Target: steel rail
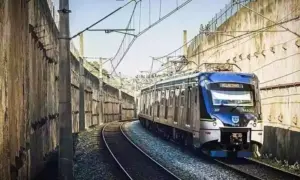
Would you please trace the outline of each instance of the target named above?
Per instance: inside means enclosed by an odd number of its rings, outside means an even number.
[[[236,172],[243,175],[244,176],[248,177],[252,179],[259,180],[263,180],[263,179],[259,177],[245,172],[241,170],[240,169],[233,166],[229,164],[228,164],[216,159],[213,160],[225,167],[235,171]]]
[[[171,175],[176,179],[181,180],[181,178],[180,178],[174,174],[158,162],[155,160],[140,148],[127,136],[125,132],[124,133],[122,126],[126,123],[124,123],[120,125],[120,129],[124,137],[137,149],[143,154],[146,156],[156,164],[159,166]]]
[[[116,162],[122,170],[130,180],[134,180],[133,179],[128,173],[118,160],[112,152],[108,145],[108,143],[106,141],[104,133],[105,133],[105,128],[112,123],[110,123],[106,124],[103,128],[102,131],[101,135],[102,133],[103,142],[104,140],[105,145]]]

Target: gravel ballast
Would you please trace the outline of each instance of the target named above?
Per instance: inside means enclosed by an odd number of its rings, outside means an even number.
[[[84,132],[79,133],[76,140],[74,158],[74,173],[75,179],[82,180],[95,180],[106,179],[113,180],[126,179],[126,177],[115,162],[113,158],[109,153],[109,152],[105,147],[105,145],[101,137],[102,125],[101,127],[97,127],[88,130]]]
[[[240,180],[245,178],[235,172],[221,167],[213,163],[209,164],[208,161],[203,160],[187,151],[182,151],[179,147],[175,145],[170,142],[165,141],[160,138],[155,136],[143,128],[138,120],[133,122],[127,123],[124,125],[124,129],[131,140],[141,148],[148,154],[153,158],[171,171],[178,176],[183,179],[194,179],[217,180],[221,179]]]

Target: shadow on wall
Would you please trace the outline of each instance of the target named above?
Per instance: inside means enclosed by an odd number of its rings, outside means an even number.
[[[264,143],[262,151],[264,154],[268,154],[269,157],[272,153],[272,157],[276,156],[278,158],[282,160],[286,160],[290,163],[288,164],[293,164],[297,161],[300,162],[299,150],[300,148],[300,132],[293,131],[286,129],[279,128],[277,127],[265,126],[264,129]]]
[[[59,166],[58,161],[58,151],[54,151],[52,154],[47,157],[47,160],[44,160],[47,162],[44,167],[43,170],[32,180],[57,180],[59,179],[58,176],[59,171],[58,170]],[[78,133],[73,133],[73,152],[75,155],[75,149],[78,142]]]

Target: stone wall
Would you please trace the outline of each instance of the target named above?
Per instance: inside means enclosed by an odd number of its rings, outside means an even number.
[[[188,59],[193,61],[199,64],[207,62],[223,62],[235,63],[245,72],[251,72],[256,74],[260,81],[263,116],[263,120],[265,125],[264,142],[264,152],[273,154],[283,159],[289,160],[289,162],[300,161],[300,157],[295,150],[300,148],[298,137],[300,136],[300,60],[300,38],[292,32],[300,33],[300,23],[299,19],[300,11],[300,0],[256,0],[245,5],[254,11],[252,11],[246,8],[242,8],[235,14],[216,29],[220,33],[212,33],[203,37],[201,41],[197,42],[196,48],[189,48]],[[264,16],[276,22],[277,25],[263,17]],[[278,25],[285,27],[294,32],[287,31]]]
[[[59,103],[58,94],[58,82],[59,78],[58,69],[59,62],[58,55],[58,30],[52,18],[51,13],[46,0],[1,0],[0,3],[0,175],[1,179],[31,179],[39,173],[53,152],[56,152],[58,145],[58,107]],[[99,124],[102,119],[100,115],[105,105],[101,105],[98,94],[99,84],[99,80],[85,69],[85,97],[86,127]],[[72,72],[72,110],[73,132],[78,132],[79,98],[78,82],[79,66],[78,60],[72,56],[71,62]],[[111,87],[105,89],[106,98],[110,95],[115,95],[118,89]],[[123,99],[116,96],[121,107]],[[119,120],[121,111],[118,111],[119,115],[111,120]]]

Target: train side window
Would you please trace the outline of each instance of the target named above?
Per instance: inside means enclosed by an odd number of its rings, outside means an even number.
[[[185,101],[184,103],[185,97],[185,89],[181,89],[180,98],[180,105],[183,106],[184,106],[184,105]]]

